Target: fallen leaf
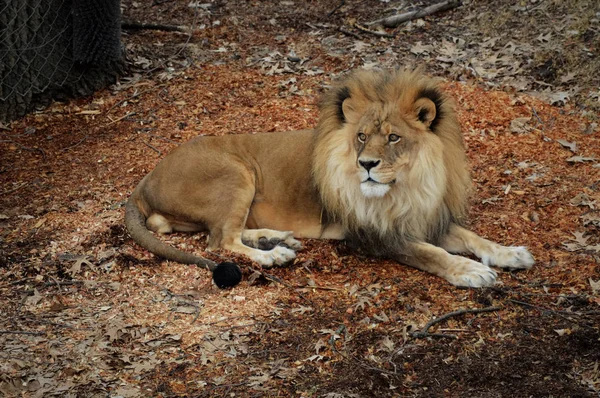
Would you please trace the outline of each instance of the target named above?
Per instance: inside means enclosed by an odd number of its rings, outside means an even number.
[[[74,263],[71,267],[67,272],[69,273],[71,277],[73,277],[81,271],[81,268],[83,264],[87,265],[90,269],[94,270],[94,265],[89,261],[87,260],[87,256],[77,256]]]
[[[528,133],[533,129],[527,124],[531,121],[531,117],[520,117],[512,120],[510,126],[510,130],[512,133],[523,134]]]
[[[595,281],[591,278],[588,279],[588,280],[592,289],[592,293],[595,294],[600,293],[600,280],[596,281]]]
[[[362,52],[366,49],[370,47],[371,45],[362,41],[358,40],[354,42],[352,47],[351,47],[350,51],[355,52],[361,53]]]
[[[586,226],[591,225],[595,227],[600,228],[600,214],[588,213],[583,215],[582,214],[581,218],[583,221],[583,225]]]
[[[568,92],[560,91],[561,92],[556,92],[547,94],[546,97],[552,105],[566,104],[570,98],[570,96]]]
[[[265,383],[271,379],[271,378],[272,377],[267,374],[262,374],[264,375],[255,376],[251,376],[247,379],[249,380],[248,386],[252,387],[255,386],[261,385]]]
[[[194,314],[198,312],[198,310],[196,307],[190,306],[178,306],[175,310],[175,312],[179,313],[190,314]]]
[[[431,53],[434,49],[433,45],[423,45],[422,42],[418,41],[411,47],[410,52],[416,55],[427,54]]]
[[[34,288],[33,295],[27,297],[25,301],[26,304],[31,305],[36,305],[44,298],[39,292],[36,288],[35,290]]]
[[[557,139],[556,141],[560,143],[563,147],[568,148],[571,152],[576,153],[577,151],[577,145],[575,142],[571,142],[561,139]]]
[[[321,355],[316,354],[307,358],[306,361],[310,361],[311,362],[316,360],[319,361],[323,359],[324,357]]]
[[[322,339],[319,339],[315,344],[315,348],[317,355],[321,349],[328,346],[327,345]]]
[[[382,350],[392,353],[395,347],[395,343],[388,337],[390,336],[385,336],[383,340],[380,343],[382,347]]]
[[[307,312],[309,312],[313,311],[313,308],[300,305],[300,307],[291,310],[291,313],[299,313],[302,315]]]
[[[588,195],[584,193],[580,193],[572,199],[570,200],[570,204],[574,206],[587,206],[591,208],[591,209],[595,209],[596,200],[591,200],[591,199]]]
[[[574,156],[567,159],[567,162],[574,163],[580,163],[590,161],[590,162],[593,161],[597,160],[593,157]]]

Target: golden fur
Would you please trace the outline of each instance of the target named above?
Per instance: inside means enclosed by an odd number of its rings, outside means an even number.
[[[348,239],[374,254],[394,258],[401,262],[438,275],[456,285],[477,287],[493,284],[497,275],[488,265],[515,268],[529,268],[534,259],[524,247],[505,247],[484,239],[463,228],[470,180],[462,137],[452,102],[442,93],[435,82],[416,71],[356,71],[331,88],[321,100],[319,124],[315,130],[280,133],[197,138],[181,146],[163,160],[136,188],[127,206],[126,223],[134,240],[156,254],[179,262],[201,263],[201,258],[172,248],[153,237],[146,228],[156,232],[209,230],[209,248],[219,247],[245,254],[265,267],[292,261],[301,244],[293,237]],[[465,252],[477,255],[482,263],[449,253]]]

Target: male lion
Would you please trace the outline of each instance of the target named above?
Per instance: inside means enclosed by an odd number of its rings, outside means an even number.
[[[462,227],[470,182],[463,141],[453,106],[435,83],[417,71],[389,71],[359,71],[350,74],[325,94],[320,105],[320,118],[316,129],[281,133],[198,137],[176,149],[140,182],[127,203],[125,221],[132,238],[143,247],[160,256],[174,261],[201,265],[212,271],[215,282],[220,287],[233,286],[241,280],[241,273],[235,264],[225,263],[218,266],[210,260],[177,250],[154,237],[148,230],[160,233],[208,230],[210,249],[221,248],[243,254],[264,267],[283,264],[293,260],[301,244],[295,238],[347,239],[375,255],[384,256],[439,276],[458,286],[479,287],[493,285],[498,274],[488,266],[508,268],[530,268],[535,261],[525,247],[505,247],[485,239]],[[450,253],[469,253],[481,258],[479,262]]]

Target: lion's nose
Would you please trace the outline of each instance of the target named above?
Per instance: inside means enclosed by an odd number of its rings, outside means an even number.
[[[373,168],[377,166],[380,162],[379,160],[359,160],[359,164],[367,171],[369,171]]]

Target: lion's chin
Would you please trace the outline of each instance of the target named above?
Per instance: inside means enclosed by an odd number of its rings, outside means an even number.
[[[391,188],[389,184],[384,184],[371,181],[365,181],[360,184],[361,191],[365,197],[372,198],[376,198],[383,197]]]

